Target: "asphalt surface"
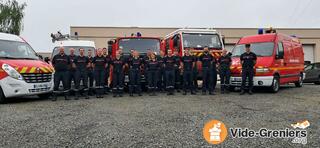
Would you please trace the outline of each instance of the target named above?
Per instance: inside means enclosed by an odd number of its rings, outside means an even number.
[[[33,97],[12,99],[6,104],[0,105],[0,147],[213,147],[203,139],[202,130],[205,123],[213,119],[219,120],[225,123],[228,128],[233,127],[248,128],[257,130],[263,127],[270,129],[283,129],[288,128],[292,129],[291,124],[303,120],[308,120],[312,126],[307,128],[308,134],[308,141],[307,145],[291,143],[292,139],[262,138],[258,138],[240,139],[227,137],[225,141],[219,145],[213,145],[220,147],[320,147],[320,85],[305,85],[301,88],[296,88],[292,85],[281,88],[280,92],[276,94],[264,92],[264,89],[259,90],[253,95],[248,95],[240,96],[238,92],[223,95],[218,93],[220,89],[217,89],[217,95],[213,96],[191,95],[185,96],[176,93],[176,96],[168,96],[164,94],[159,94],[153,98],[145,94],[143,97],[130,97],[126,94],[123,98],[114,98],[109,95],[102,99],[93,98],[88,100],[83,99],[66,101],[61,97],[58,101],[54,102],[47,98],[40,98]]]

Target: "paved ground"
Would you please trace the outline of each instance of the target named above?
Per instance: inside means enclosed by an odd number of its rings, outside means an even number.
[[[251,96],[247,95],[241,96],[236,92],[225,95],[218,94],[214,96],[184,96],[180,94],[173,97],[160,94],[155,97],[144,96],[131,98],[127,96],[120,98],[113,98],[107,95],[104,99],[76,100],[66,101],[61,98],[55,103],[47,99],[27,98],[19,98],[13,99],[7,104],[0,105],[0,147],[116,147],[212,147],[202,138],[202,130],[204,123],[212,119],[217,119],[224,122],[227,127],[235,127],[248,128],[256,130],[262,127],[273,129],[278,129],[291,128],[289,124],[306,119],[310,121],[311,125],[308,129],[308,145],[290,143],[292,139],[265,139],[261,138],[245,139],[233,139],[229,137],[219,146],[226,147],[256,147],[260,146],[267,147],[320,147],[320,85],[306,85],[302,88],[296,88],[292,86],[283,87],[278,94],[266,93],[261,90]]]

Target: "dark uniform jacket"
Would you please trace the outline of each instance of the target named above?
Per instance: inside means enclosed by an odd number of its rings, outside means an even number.
[[[75,66],[76,64],[76,69],[80,71],[82,71],[87,70],[87,66],[89,62],[89,58],[86,56],[84,56],[80,57],[82,56],[77,56],[74,60]]]
[[[103,70],[104,69],[107,62],[105,57],[101,56],[102,57],[97,56],[93,58],[93,64],[95,64],[95,70]]]
[[[220,70],[225,70],[229,69],[232,61],[231,57],[228,55],[224,55],[226,56],[221,56],[218,61],[220,68]]]
[[[182,57],[183,67],[184,71],[192,71],[193,69],[193,64],[195,61],[194,57],[190,55],[188,56],[186,56]]]
[[[69,68],[70,64],[70,60],[69,56],[65,55],[66,54],[60,55],[62,54],[58,54],[54,56],[52,62],[53,65],[55,69],[55,71],[59,72],[60,71],[67,71]]]
[[[168,57],[170,56],[166,56],[164,60],[165,64],[165,69],[168,70],[174,70],[176,65],[176,58],[174,56]]]
[[[241,54],[240,59],[242,62],[243,60],[242,69],[253,69],[253,68],[255,64],[256,59],[257,61],[257,57],[255,53],[251,52],[247,53],[246,51],[245,53]]]
[[[209,54],[203,54],[199,57],[199,61],[203,62],[202,63],[202,68],[212,68],[212,63],[214,59],[212,55],[208,53]]]

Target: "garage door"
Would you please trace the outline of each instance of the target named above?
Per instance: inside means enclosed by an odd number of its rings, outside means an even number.
[[[312,64],[314,61],[314,45],[310,44],[304,44],[303,47],[304,51],[304,55],[305,61],[310,61]]]
[[[235,44],[226,44],[225,47],[226,50],[227,48],[227,51],[231,51],[233,48]]]

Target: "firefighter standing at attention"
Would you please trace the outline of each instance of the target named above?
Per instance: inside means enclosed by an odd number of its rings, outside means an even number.
[[[157,61],[155,53],[151,53],[150,59],[146,64],[146,65],[148,72],[148,88],[150,96],[154,96],[156,95],[155,93],[157,85],[158,75],[159,70],[160,66],[158,61]]]
[[[88,93],[89,95],[93,95],[94,89],[93,90],[94,75],[93,69],[93,65],[92,61],[93,63],[93,59],[94,57],[92,55],[92,49],[89,49],[88,52],[88,57],[89,61],[87,69],[88,73],[88,77],[89,89]]]
[[[175,68],[175,90],[176,88],[177,92],[180,92],[181,87],[182,83],[181,71],[180,67],[181,59],[179,55],[179,50],[177,49],[175,49],[174,53],[175,63],[176,61]]]
[[[160,54],[157,58],[158,64],[159,62],[159,68],[160,66],[159,70],[158,75],[158,82],[157,86],[159,91],[162,92],[165,90],[165,74],[164,63],[165,55],[164,50],[163,52],[161,49]]]
[[[102,53],[102,49],[98,49],[97,51],[97,55],[94,57],[93,61],[94,73],[96,89],[96,97],[99,98],[103,98],[104,88],[104,83],[105,77],[104,79],[105,73],[105,66],[107,62],[105,57],[103,57]]]
[[[211,73],[211,77],[212,75],[210,85],[211,89],[209,93],[211,94],[209,95],[214,95],[214,91],[216,87],[217,81],[217,60],[212,54],[211,52],[212,58],[213,56],[212,62]]]
[[[168,55],[166,56],[164,62],[165,60],[165,73],[166,83],[166,87],[168,94],[166,95],[174,95],[174,91],[175,77],[175,70],[176,64],[175,57],[173,55],[172,50],[169,49],[168,51]]]
[[[254,67],[256,63],[257,57],[255,53],[251,52],[250,45],[251,44],[246,44],[245,47],[245,52],[242,54],[241,54],[240,58],[242,66],[242,78],[241,91],[240,95],[243,95],[245,92],[246,86],[246,82],[248,78],[248,92],[250,95],[252,94],[253,84],[254,71]]]
[[[203,95],[206,95],[206,92],[209,91],[209,94],[213,96],[211,83],[212,78],[211,73],[212,75],[212,66],[213,57],[209,52],[209,48],[207,47],[204,48],[204,53],[199,57],[199,61],[201,61],[202,65],[202,77],[203,81],[202,92]]]
[[[104,94],[106,94],[107,95],[110,90],[109,87],[108,83],[109,85],[110,66],[111,58],[111,57],[108,53],[107,48],[103,48],[103,56],[104,56],[106,60],[106,64],[105,68],[106,67],[105,71],[104,82]]]
[[[190,50],[193,55],[193,57],[195,60],[195,64],[193,70],[193,83],[194,91],[197,92],[198,92],[198,67],[197,69],[198,65],[197,64],[198,60],[198,56],[197,56],[195,51],[192,47]]]
[[[82,48],[80,48],[79,51],[79,56],[78,56],[74,59],[74,63],[76,68],[76,72],[75,87],[75,99],[78,100],[80,95],[80,84],[82,80],[83,88],[83,92],[85,99],[89,99],[88,94],[88,72],[87,68],[90,66],[89,63],[89,59],[88,57],[84,55],[85,50]]]
[[[63,87],[63,91],[65,99],[65,100],[69,100],[67,96],[68,90],[69,89],[68,82],[68,71],[70,63],[70,61],[69,56],[65,55],[64,51],[64,47],[60,47],[59,50],[59,54],[55,55],[52,60],[52,64],[55,70],[54,77],[54,86],[53,97],[52,101],[56,101],[58,93],[60,93],[59,88],[60,81],[62,81]]]
[[[113,89],[113,97],[117,97],[117,96],[121,97],[123,96],[124,82],[124,75],[125,61],[124,57],[123,57],[119,51],[118,52],[117,50],[115,59],[112,60],[111,64],[113,67],[112,79]]]
[[[183,95],[186,95],[188,89],[190,90],[191,94],[195,94],[193,84],[193,69],[195,65],[195,60],[193,56],[191,55],[190,54],[190,50],[188,49],[187,48],[184,52],[184,56],[182,58],[183,75],[184,92]]]
[[[230,80],[230,74],[231,76],[230,68],[232,61],[231,57],[228,53],[227,55],[227,50],[224,49],[222,52],[222,54],[218,61],[219,65],[220,80],[221,84],[221,92],[223,95],[226,91],[228,93],[229,86]]]
[[[139,57],[139,52],[137,51],[133,51],[131,56],[128,61],[129,71],[129,90],[130,96],[134,96],[133,95],[134,92],[138,94],[140,96],[142,96],[141,91],[141,69],[143,60]]]
[[[70,63],[69,76],[69,81],[68,86],[69,84],[69,89],[71,89],[72,83],[73,81],[75,85],[76,70],[74,63],[74,59],[76,58],[75,51],[75,49],[74,48],[70,48],[70,54],[69,56],[71,64]]]

